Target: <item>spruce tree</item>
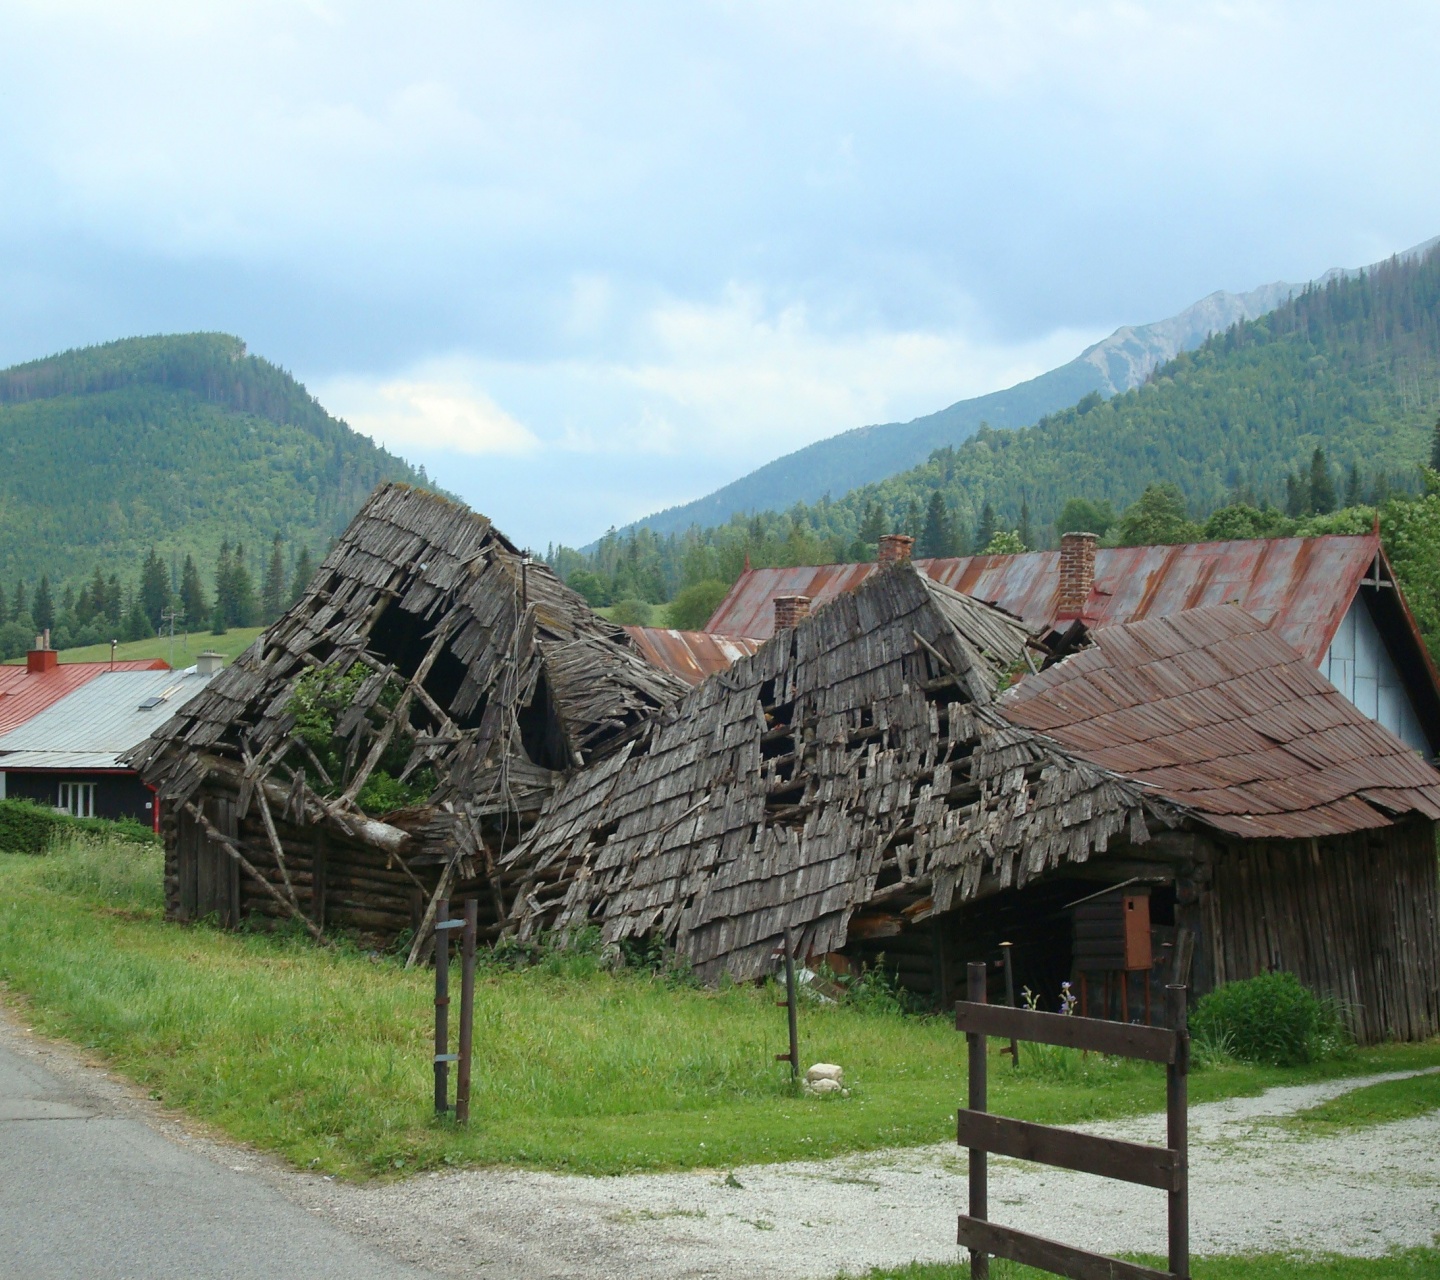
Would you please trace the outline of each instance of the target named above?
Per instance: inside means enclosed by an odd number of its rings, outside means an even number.
[[[1353,507],[1363,505],[1364,498],[1362,481],[1358,464],[1352,460],[1349,469],[1346,487],[1344,503],[1345,507]]]
[[[151,628],[157,631],[161,628],[163,615],[170,603],[170,588],[168,571],[152,545],[143,566],[138,596],[139,606],[147,619]]]
[[[9,619],[8,603],[5,597],[3,590],[0,590],[0,626],[3,626]]]
[[[217,558],[215,577],[215,592],[214,615],[220,619],[220,630],[215,634],[223,634],[224,628],[229,624],[234,612],[234,582],[232,553],[227,539],[222,541]]]
[[[105,586],[105,617],[113,628],[118,628],[122,620],[125,605],[124,594],[118,574],[111,574]]]
[[[868,544],[873,552],[877,550],[879,538],[888,532],[886,517],[883,509],[878,501],[872,499],[867,504],[858,532],[859,541]]]
[[[53,630],[55,623],[55,613],[48,575],[42,575],[32,605],[32,617],[37,633]]]
[[[1436,423],[1432,433],[1432,444],[1429,464],[1432,469],[1440,471],[1440,417],[1437,417]]]
[[[1309,478],[1309,505],[1312,512],[1319,514],[1326,514],[1335,510],[1337,503],[1335,483],[1322,449],[1317,446],[1312,456]]]
[[[305,591],[314,573],[310,551],[308,547],[302,546],[297,556],[291,593],[291,603],[298,601]]]
[[[921,533],[917,545],[917,555],[928,558],[945,557],[953,554],[953,534],[950,514],[942,493],[937,489],[932,492],[928,503]]]
[[[977,551],[983,553],[985,547],[988,546],[996,531],[997,525],[997,517],[993,506],[988,500],[983,505],[974,540],[974,545]]]
[[[923,532],[924,512],[919,501],[918,497],[912,495],[907,504],[903,532],[909,536],[918,539]]]
[[[187,629],[198,629],[209,622],[211,610],[207,605],[203,585],[196,565],[192,556],[187,554],[181,571],[180,592],[180,606],[183,611]]]
[[[23,623],[28,617],[28,599],[25,585],[22,579],[17,579],[10,610],[12,620]]]
[[[1025,550],[1031,550],[1035,546],[1031,526],[1028,498],[1022,497],[1019,524],[1017,530],[1018,536]]]
[[[259,604],[253,580],[246,564],[243,544],[237,544],[232,564],[232,609],[229,621],[230,625],[246,627],[255,625],[259,614]]]
[[[277,532],[273,540],[271,554],[266,570],[262,591],[262,602],[263,621],[267,624],[277,619],[286,608],[286,586],[280,536]]]

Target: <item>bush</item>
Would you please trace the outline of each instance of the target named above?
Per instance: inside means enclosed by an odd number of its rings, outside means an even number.
[[[1189,1021],[1196,1038],[1209,1045],[1223,1046],[1227,1053],[1241,1060],[1276,1066],[1296,1066],[1334,1055],[1346,1044],[1346,1036],[1337,1005],[1308,991],[1291,972],[1277,972],[1227,984],[1199,1000]]]
[[[618,601],[610,611],[611,621],[621,626],[651,626],[653,614],[653,608],[648,602],[633,598]]]
[[[702,630],[730,589],[722,580],[710,579],[687,586],[678,593],[670,606],[669,616],[672,627],[681,630]]]
[[[130,842],[158,843],[159,838],[148,828],[132,820],[113,822],[101,819],[80,819],[28,801],[20,800],[2,800],[0,804],[0,851],[35,854],[44,853],[56,839],[87,832],[93,836],[113,836]]]

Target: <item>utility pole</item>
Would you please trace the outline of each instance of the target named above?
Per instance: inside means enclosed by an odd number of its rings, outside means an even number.
[[[174,670],[174,653],[175,623],[185,617],[183,610],[177,610],[172,606],[163,610],[161,616],[162,624],[168,623],[169,631],[169,665]]]

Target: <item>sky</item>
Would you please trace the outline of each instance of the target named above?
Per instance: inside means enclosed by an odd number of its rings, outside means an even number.
[[[1440,5],[1424,4],[883,0],[394,3],[0,0],[0,366],[130,334],[223,329],[299,377],[331,411],[418,464],[524,544],[586,543],[608,528],[704,494],[784,452],[857,425],[910,418],[1044,372],[1122,324],[1163,319],[1209,293],[1369,263],[1439,233]]]

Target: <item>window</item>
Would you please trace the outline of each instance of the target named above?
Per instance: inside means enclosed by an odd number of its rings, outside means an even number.
[[[95,817],[95,783],[61,782],[59,786],[58,809],[77,817]]]

